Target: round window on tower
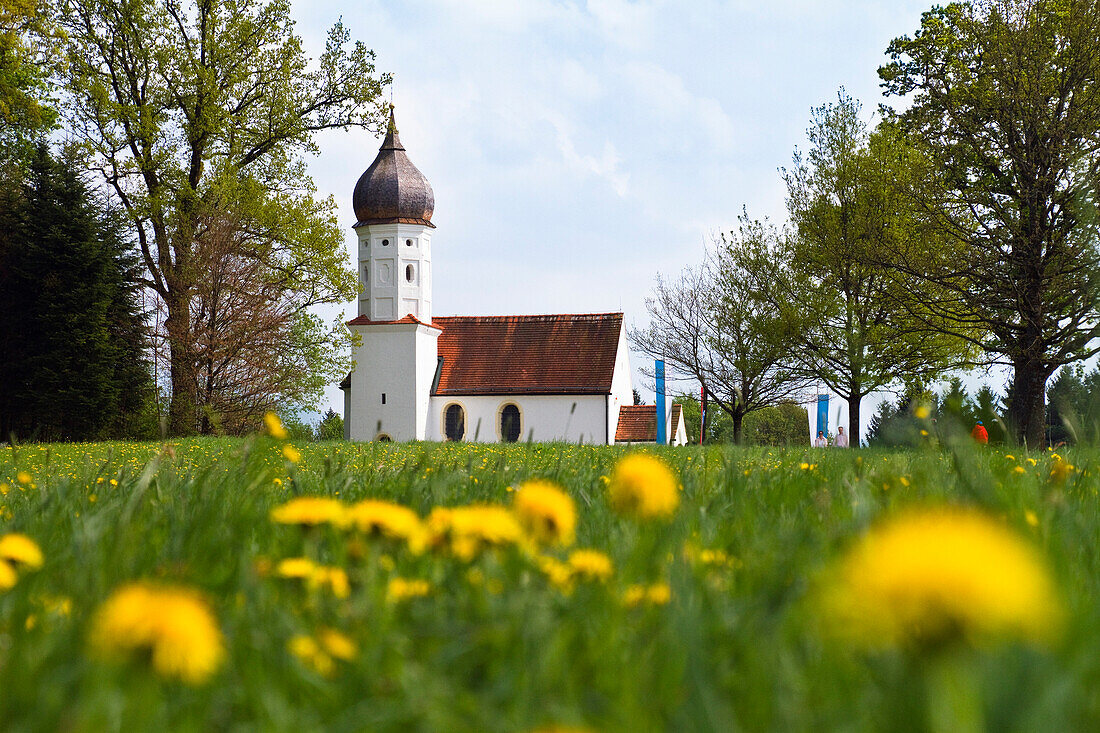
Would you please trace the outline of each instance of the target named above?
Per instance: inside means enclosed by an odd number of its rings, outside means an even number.
[[[384,246],[388,246],[389,244],[389,240],[387,239],[383,239],[381,243],[383,247]]]
[[[412,245],[413,247],[413,240],[411,239],[407,239],[406,241],[406,245],[411,247]]]
[[[410,283],[414,282],[415,273],[414,266],[411,264],[407,265],[405,273],[407,281]]]

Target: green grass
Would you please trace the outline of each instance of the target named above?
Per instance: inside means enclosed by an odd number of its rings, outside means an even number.
[[[558,723],[598,730],[935,730],[946,687],[928,656],[899,650],[868,653],[845,649],[823,637],[813,591],[822,569],[877,519],[917,506],[946,502],[977,505],[1038,547],[1055,575],[1069,619],[1060,643],[1048,650],[1010,643],[957,654],[967,682],[956,685],[975,703],[988,730],[1095,730],[1100,728],[1100,524],[1094,451],[1065,456],[1077,466],[1064,483],[1048,480],[1052,458],[961,446],[953,450],[908,452],[668,448],[659,451],[683,483],[682,503],[673,521],[640,525],[612,514],[605,501],[606,478],[625,449],[560,445],[504,446],[317,443],[303,446],[300,465],[287,464],[271,438],[138,444],[30,445],[0,451],[0,533],[25,532],[42,547],[46,564],[0,595],[0,721],[4,730],[287,730],[523,731]],[[487,555],[469,567],[452,558],[375,545],[359,557],[336,530],[274,525],[269,510],[296,495],[392,499],[426,516],[433,507],[482,502],[509,504],[513,488],[530,476],[554,479],[576,500],[579,516],[576,546],[601,549],[615,561],[615,579],[562,594],[519,551]],[[195,687],[156,677],[142,660],[116,665],[88,652],[88,628],[96,608],[119,586],[139,578],[195,587],[208,597],[226,639],[227,661],[208,683]],[[327,677],[317,674],[286,650],[289,638],[323,627],[338,629],[356,640],[359,654]],[[346,600],[266,572],[281,559],[303,555],[347,568],[353,586]],[[430,580],[432,594],[396,605],[385,600],[385,582],[392,575]],[[628,585],[660,581],[672,588],[669,604],[626,607],[621,598]],[[684,547],[720,550],[729,560],[706,565]],[[56,611],[58,599],[71,599],[70,613]],[[28,472],[34,487],[18,484],[19,471]]]

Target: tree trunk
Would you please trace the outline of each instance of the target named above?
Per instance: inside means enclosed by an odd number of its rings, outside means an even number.
[[[174,294],[165,300],[168,313],[165,323],[169,342],[171,394],[169,409],[169,433],[174,436],[193,435],[197,429],[197,380],[190,322],[190,297]]]
[[[1052,371],[1035,358],[1014,362],[1014,372],[1009,394],[1008,418],[1010,429],[1016,440],[1030,449],[1045,447],[1045,385]]]
[[[860,412],[862,396],[857,393],[853,393],[853,396],[849,398],[848,402],[849,410],[849,423],[848,427],[849,435],[849,446],[855,448],[859,447],[860,443]]]
[[[742,444],[742,428],[744,413],[736,410],[732,416],[733,430],[733,439],[735,444],[740,445]]]

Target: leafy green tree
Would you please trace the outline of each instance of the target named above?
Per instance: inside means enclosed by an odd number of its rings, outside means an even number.
[[[22,158],[25,146],[50,128],[54,122],[56,115],[49,102],[48,72],[56,43],[53,21],[48,4],[41,0],[0,0],[0,150],[5,158],[13,154]]]
[[[746,416],[744,427],[745,442],[750,445],[777,446],[809,446],[810,442],[808,417],[806,408],[790,402],[786,402],[767,407]]]
[[[194,300],[202,273],[197,250],[204,226],[229,211],[243,235],[238,254],[259,260],[270,277],[282,279],[286,289],[299,295],[298,306],[347,301],[355,295],[356,279],[348,264],[332,198],[318,199],[301,157],[316,150],[315,136],[323,130],[376,125],[381,122],[380,92],[390,77],[375,71],[372,52],[359,42],[349,48],[349,33],[339,22],[330,30],[325,52],[311,65],[294,30],[287,0],[69,0],[61,19],[69,42],[65,114],[70,133],[84,145],[93,168],[99,169],[120,198],[143,257],[147,285],[157,293],[164,307],[171,387],[169,430],[180,435],[197,431],[201,418],[199,390],[201,356],[196,344]]]
[[[669,282],[658,277],[654,295],[645,301],[651,319],[646,329],[631,329],[628,336],[638,350],[664,361],[674,375],[705,387],[713,414],[708,416],[708,425],[720,411],[730,417],[733,442],[741,442],[743,420],[750,412],[794,398],[805,386],[783,358],[788,350],[781,329],[780,313],[771,303],[754,298],[742,264],[763,248],[769,231],[765,224],[744,217],[739,231],[723,238],[704,266],[686,269],[678,281]]]
[[[924,246],[896,252],[892,266],[935,287],[927,299],[928,308],[941,316],[953,334],[970,340],[1014,371],[1006,402],[1014,438],[1035,447],[1044,444],[1044,387],[1056,369],[1097,353],[1095,339],[1100,333],[1100,254],[1097,249],[1097,191],[1100,186],[1100,6],[1092,0],[982,0],[970,3],[954,3],[925,12],[918,32],[895,39],[887,50],[890,62],[879,70],[887,94],[903,98],[905,110],[895,118],[927,160],[926,173],[909,188],[928,221],[943,235]]]
[[[4,343],[4,357],[0,362],[0,428],[4,435],[53,439],[88,439],[139,435],[151,428],[148,406],[153,386],[146,358],[146,329],[139,301],[137,262],[122,236],[119,224],[98,207],[70,164],[53,160],[44,144],[39,146],[31,159],[22,192],[4,215],[8,235],[0,242],[0,343]]]
[[[913,317],[924,294],[917,294],[889,268],[877,263],[877,252],[911,236],[911,216],[896,181],[912,174],[907,158],[888,129],[869,134],[860,116],[860,105],[841,90],[836,103],[815,108],[808,133],[810,145],[805,154],[796,150],[792,168],[784,171],[788,194],[787,204],[793,228],[786,236],[773,238],[769,249],[744,268],[751,276],[751,296],[769,301],[783,316],[789,356],[805,376],[821,382],[848,402],[849,438],[852,444],[858,446],[862,398],[893,383],[925,380],[962,359],[965,351],[958,340],[933,332],[923,318]]]

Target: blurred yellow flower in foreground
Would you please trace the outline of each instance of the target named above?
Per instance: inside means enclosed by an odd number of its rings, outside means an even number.
[[[932,646],[961,639],[974,643],[1011,636],[1037,642],[1051,641],[1057,634],[1061,613],[1054,586],[1041,559],[1033,548],[1002,524],[976,511],[957,508],[940,508],[899,516],[870,531],[844,556],[826,579],[821,600],[825,616],[838,636],[867,647],[900,646]]]
[[[610,579],[613,573],[613,563],[607,555],[599,551],[588,549],[578,549],[569,554],[568,563],[574,576],[586,580],[601,582]]]
[[[7,561],[0,561],[0,591],[6,591],[13,587],[17,581],[17,575],[13,567]]]
[[[353,505],[348,509],[344,519],[346,525],[362,533],[412,542],[422,533],[422,526],[419,516],[411,509],[385,500],[363,500]]]
[[[346,508],[344,504],[336,499],[328,497],[297,497],[271,510],[271,520],[277,523],[286,524],[317,525],[326,523],[341,524],[344,519]]]
[[[358,648],[354,641],[342,633],[332,629],[322,629],[314,636],[301,634],[291,638],[287,645],[288,650],[304,664],[322,676],[330,677],[335,670],[334,658],[350,662],[358,655]]]
[[[301,461],[301,455],[300,451],[290,444],[283,445],[282,453],[287,460],[296,464]]]
[[[17,565],[22,565],[32,569],[40,568],[44,561],[42,552],[37,544],[30,538],[25,535],[16,533],[11,533],[0,537],[0,559],[8,561]]]
[[[391,603],[398,603],[413,598],[427,596],[431,590],[431,586],[428,581],[421,579],[410,579],[395,577],[389,580],[387,587],[386,600]]]
[[[629,607],[634,607],[644,603],[655,605],[665,605],[671,600],[671,589],[667,583],[660,582],[648,586],[644,585],[632,585],[625,590],[623,596],[623,604]]]
[[[523,531],[513,514],[503,507],[490,505],[472,505],[452,508],[437,507],[431,512],[427,520],[430,546],[437,548],[448,547],[457,557],[465,561],[473,560],[483,549],[520,544],[524,539]]]
[[[930,416],[931,412],[929,406],[924,404],[919,404],[916,408],[914,412],[915,416],[919,419],[926,419]]]
[[[279,417],[273,412],[268,411],[264,416],[264,420],[267,430],[274,438],[282,440],[287,438],[288,434]]]
[[[524,482],[513,496],[513,510],[526,531],[537,542],[545,544],[571,545],[575,539],[576,511],[573,499],[555,484],[546,480],[537,479]]]
[[[616,465],[608,487],[610,505],[621,514],[640,519],[671,517],[679,503],[678,483],[671,471],[663,461],[647,454],[635,453],[625,457]]]
[[[152,586],[138,583],[125,586],[115,591],[99,609],[93,620],[90,637],[91,648],[97,656],[112,658],[132,656],[149,660],[157,673],[165,677],[176,678],[192,685],[202,683],[216,672],[225,656],[222,636],[209,606],[201,596],[188,588]]]

